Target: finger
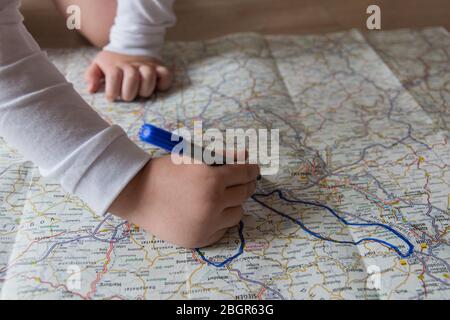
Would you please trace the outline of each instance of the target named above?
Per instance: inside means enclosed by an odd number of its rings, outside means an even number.
[[[224,180],[226,187],[229,187],[248,183],[252,181],[256,180],[260,173],[260,167],[256,164],[231,164],[214,168],[220,170]]]
[[[225,209],[221,214],[220,220],[218,224],[219,229],[233,227],[239,224],[240,220],[241,221],[244,214],[244,210],[242,206],[235,206],[237,207],[233,207]]]
[[[164,66],[160,65],[158,65],[157,67],[156,65],[157,81],[157,89],[161,91],[164,91],[169,89],[172,83],[172,74],[168,68]]]
[[[89,93],[94,93],[98,91],[101,85],[101,80],[103,79],[104,75],[97,63],[93,62],[87,69],[85,74],[85,78],[88,84],[88,89]]]
[[[153,92],[154,92],[156,84],[157,78],[156,72],[154,68],[152,66],[146,65],[140,65],[139,68],[140,77],[141,79],[139,92],[139,96],[144,97],[150,97]]]
[[[222,229],[221,229],[212,234],[209,238],[205,243],[206,244],[200,247],[203,247],[209,246],[215,243],[221,239],[225,234],[228,230],[230,228],[224,228]]]
[[[125,65],[123,68],[123,77],[121,94],[121,98],[125,101],[131,101],[135,99],[138,93],[140,85],[140,79],[138,70],[134,67],[130,65]]]
[[[117,66],[105,71],[105,90],[106,98],[110,101],[114,101],[120,95],[122,83],[123,75],[123,71],[119,68]]]
[[[225,198],[224,203],[226,208],[230,207],[234,207],[242,205],[256,190],[256,181],[252,181],[248,183],[236,186],[230,187],[225,190]]]

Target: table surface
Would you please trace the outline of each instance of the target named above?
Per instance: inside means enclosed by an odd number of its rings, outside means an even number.
[[[366,31],[367,7],[371,4],[378,4],[381,9],[381,26],[383,30],[411,27],[442,26],[449,30],[450,26],[450,0],[386,0],[380,1],[366,0],[259,0],[183,0],[176,2],[175,9],[178,19],[177,25],[169,30],[167,37],[170,40],[201,40],[215,37],[231,33],[252,31],[270,34],[302,34],[330,32],[355,28]],[[87,43],[76,31],[69,31],[65,26],[65,20],[57,12],[50,0],[22,0],[22,9],[26,25],[41,45],[47,47],[66,47],[83,45]]]

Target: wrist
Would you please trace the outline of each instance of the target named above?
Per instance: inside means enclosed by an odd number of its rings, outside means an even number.
[[[112,214],[126,220],[132,220],[136,208],[139,200],[141,188],[140,188],[145,169],[148,164],[146,164],[130,181],[120,193],[112,203],[108,210]]]

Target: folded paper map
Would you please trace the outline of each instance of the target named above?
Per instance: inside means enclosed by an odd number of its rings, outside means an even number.
[[[139,141],[138,133],[142,123],[151,123],[171,131],[181,127],[192,128],[194,121],[202,120],[204,128],[278,129],[280,136],[280,166],[277,174],[267,176],[259,182],[256,193],[245,205],[246,214],[243,221],[212,247],[192,250],[176,247],[155,237],[136,226],[109,215],[99,216],[79,199],[64,192],[58,183],[41,177],[38,170],[4,142],[0,141],[0,295],[2,299],[358,299],[450,299],[450,249],[449,245],[450,159],[449,133],[450,115],[450,36],[444,28],[430,28],[421,30],[384,31],[365,34],[355,31],[306,36],[265,36],[257,34],[237,34],[202,42],[168,42],[165,48],[166,61],[175,68],[175,83],[172,89],[151,99],[128,103],[108,103],[102,93],[91,95],[86,92],[82,74],[97,50],[90,48],[49,50],[49,57],[74,85],[78,92],[109,122],[119,124],[137,144],[155,156],[162,152]]]

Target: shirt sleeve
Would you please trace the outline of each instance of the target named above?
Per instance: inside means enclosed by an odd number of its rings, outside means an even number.
[[[175,0],[118,0],[117,12],[114,24],[110,33],[110,42],[104,49],[110,51],[129,55],[146,56],[161,59],[161,50],[163,46],[166,29],[175,24],[176,18],[173,12],[173,4]]]
[[[83,200],[96,212],[100,214],[105,213],[113,201],[128,183],[149,160],[149,155],[132,142],[118,125],[110,126],[77,94],[73,87],[47,58],[22,24],[23,19],[18,10],[19,0],[0,0],[0,135],[9,144],[38,166],[42,175],[57,179],[65,190],[78,196]]]

